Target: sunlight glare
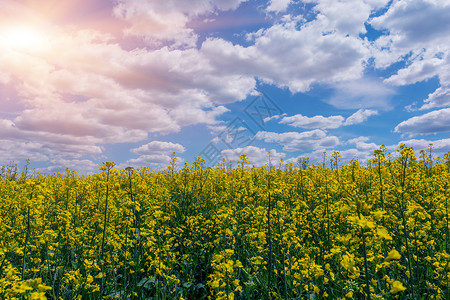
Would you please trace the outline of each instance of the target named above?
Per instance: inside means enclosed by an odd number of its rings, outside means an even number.
[[[5,45],[13,49],[18,50],[36,50],[44,45],[45,41],[44,37],[41,32],[33,28],[27,27],[16,27],[10,28],[2,31],[0,38]]]

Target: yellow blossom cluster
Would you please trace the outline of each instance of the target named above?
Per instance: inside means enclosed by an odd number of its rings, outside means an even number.
[[[384,146],[374,151],[373,159],[364,164],[355,160],[341,165],[339,153],[335,151],[328,162],[325,153],[323,163],[309,165],[307,160],[301,160],[298,165],[281,163],[277,166],[251,167],[245,154],[234,169],[225,161],[213,168],[205,167],[205,161],[199,158],[193,163],[177,167],[175,154],[170,166],[164,171],[151,171],[147,168],[118,170],[113,162],[104,163],[97,174],[85,176],[69,170],[51,175],[31,174],[12,176],[0,173],[0,299],[378,299],[449,299],[450,219],[449,213],[450,191],[450,154],[435,158],[431,151],[421,151],[418,158],[412,148],[402,145],[391,155]]]

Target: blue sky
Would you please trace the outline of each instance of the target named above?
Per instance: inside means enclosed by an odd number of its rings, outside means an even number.
[[[234,163],[242,152],[249,156],[251,164],[259,166],[267,163],[270,150],[272,162],[296,163],[299,157],[310,157],[312,161],[321,161],[323,152],[339,151],[345,161],[355,158],[365,161],[382,143],[393,153],[401,142],[420,150],[432,143],[435,156],[450,152],[450,1],[446,0],[360,0],[356,1],[316,0],[297,1],[287,0],[252,1],[238,0],[175,0],[57,1],[3,0],[0,9],[0,162],[4,165],[13,160],[22,165],[27,158],[40,172],[47,173],[73,169],[86,174],[94,172],[103,161],[115,161],[119,168],[147,166],[162,170],[169,164],[171,152],[176,152],[180,163],[192,163],[200,154],[211,167],[223,157]]]

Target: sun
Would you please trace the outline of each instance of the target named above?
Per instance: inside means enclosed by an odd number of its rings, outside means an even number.
[[[37,29],[32,27],[22,26],[13,27],[6,28],[0,32],[0,39],[3,45],[9,48],[16,50],[20,50],[24,51],[31,50],[35,50],[45,45],[45,38],[43,34]]]

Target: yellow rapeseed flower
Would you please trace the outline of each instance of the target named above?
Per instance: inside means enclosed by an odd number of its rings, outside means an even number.
[[[391,284],[391,288],[390,293],[394,294],[402,291],[406,290],[406,286],[405,288],[402,283],[399,281],[395,281]]]
[[[401,257],[400,253],[395,249],[394,249],[392,250],[391,250],[386,258],[387,261],[394,260],[399,260]]]

